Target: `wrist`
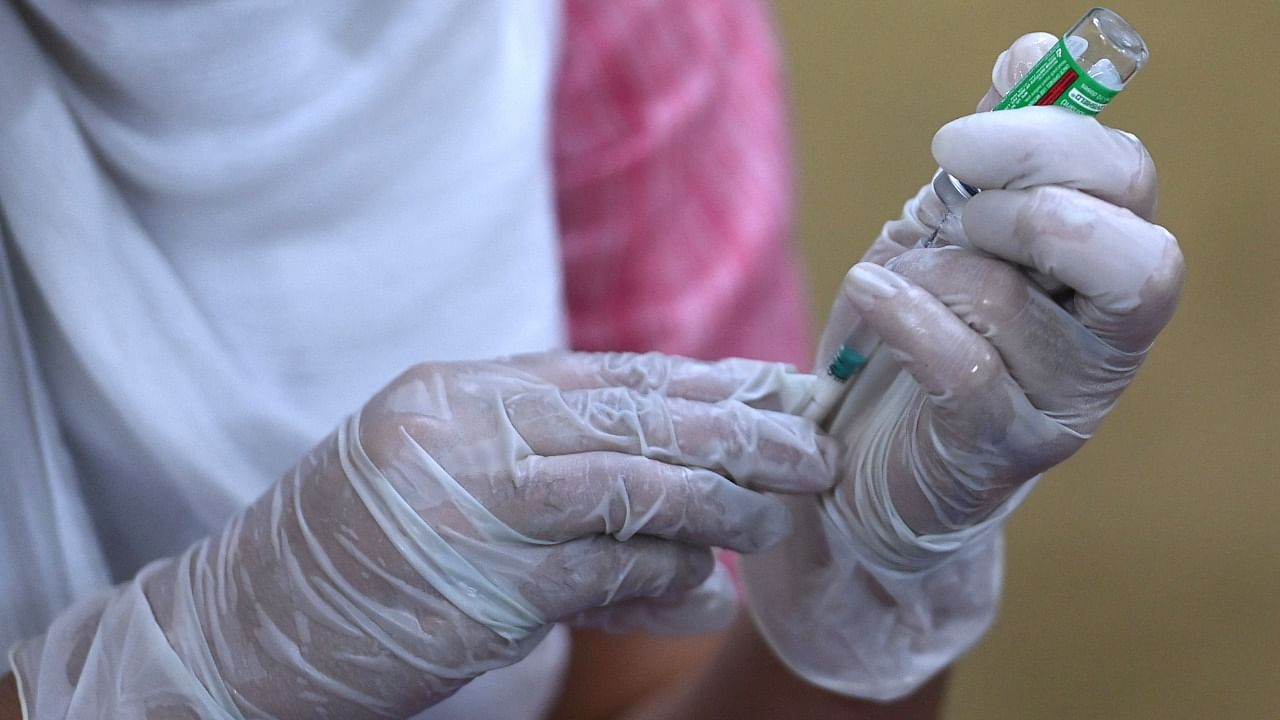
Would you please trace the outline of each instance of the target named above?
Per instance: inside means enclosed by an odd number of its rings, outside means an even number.
[[[999,532],[991,532],[968,544],[931,570],[905,574],[871,566],[840,534],[829,527],[828,516],[813,499],[795,498],[788,500],[795,517],[796,531],[783,544],[765,553],[741,558],[742,576],[748,609],[763,641],[791,672],[832,693],[884,702],[908,696],[971,647],[988,630],[997,609],[1002,577],[1002,545]]]
[[[954,504],[932,492],[928,485],[914,478],[899,476],[890,479],[885,473],[860,472],[830,494],[821,498],[823,527],[832,546],[844,548],[863,566],[882,577],[896,577],[927,573],[941,567],[954,557],[999,531],[1005,521],[1037,484],[1039,477],[1032,478],[997,501],[962,517],[953,512]],[[933,531],[918,531],[919,526]],[[948,514],[945,522],[938,518]]]
[[[14,657],[32,717],[63,717],[89,705],[122,720],[140,718],[159,707],[211,718],[258,716],[407,717],[452,693],[466,681],[441,662],[439,675],[428,672],[434,651],[467,642],[465,623],[427,624],[440,616],[421,612],[422,592],[408,592],[397,562],[404,562],[360,503],[351,501],[337,458],[327,457],[332,443],[325,444],[214,536],[201,541],[180,556],[148,564],[133,581],[80,602],[56,618],[45,635],[19,644]]]
[[[813,683],[808,678],[793,671],[792,667],[776,654],[751,620],[742,615],[731,629],[728,637],[706,672],[670,706],[664,707],[660,717],[670,718],[731,717],[752,720],[756,718],[803,717],[818,720],[832,720],[855,717],[871,720],[926,720],[938,717],[944,688],[944,674],[937,675],[928,683],[894,701],[885,703],[834,692]]]
[[[23,713],[16,680],[14,676],[10,674],[0,675],[0,720],[22,720]]]
[[[470,627],[424,607],[429,600],[442,601],[417,580],[398,547],[356,493],[349,480],[350,459],[338,433],[326,439],[219,533],[187,551],[167,577],[139,577],[148,597],[157,608],[156,617],[185,666],[210,692],[246,716],[363,718],[413,715],[453,693],[470,678],[452,677],[436,658],[449,656],[447,651],[469,641]]]

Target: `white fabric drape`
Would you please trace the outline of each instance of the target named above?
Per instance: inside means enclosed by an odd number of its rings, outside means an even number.
[[[412,362],[485,357],[562,345],[562,310],[547,138],[559,19],[556,4],[510,0],[361,3],[347,1],[176,3],[0,2],[0,202],[5,238],[0,337],[8,344],[0,366],[4,423],[0,432],[0,643],[40,631],[56,611],[91,588],[126,579],[150,558],[176,553],[248,503],[365,398]],[[550,687],[565,653],[561,637],[556,652],[528,680]]]

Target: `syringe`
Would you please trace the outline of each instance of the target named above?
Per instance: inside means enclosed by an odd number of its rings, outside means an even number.
[[[1089,116],[1097,115],[1129,82],[1150,58],[1147,46],[1135,29],[1117,13],[1098,6],[1088,11],[995,107],[996,111],[1021,107],[1055,105]],[[867,328],[860,326],[853,330],[837,350],[824,372],[819,372],[812,389],[794,408],[794,413],[822,424],[840,402],[859,373],[880,345],[880,338]],[[933,180],[933,189],[950,214],[980,191],[939,169]],[[939,241],[936,229],[931,237],[921,239],[918,247],[931,247]]]

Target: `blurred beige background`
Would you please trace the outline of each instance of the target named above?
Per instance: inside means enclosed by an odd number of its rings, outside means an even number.
[[[1173,3],[1162,0],[1119,0],[1110,6],[1138,26],[1152,49],[1152,62],[1102,116],[1108,124],[1139,133],[1155,156],[1161,176],[1161,221],[1180,238],[1190,273],[1181,309],[1141,376],[1094,441],[1046,480],[1009,526],[1007,594],[999,625],[957,671],[946,716],[952,720],[1013,718],[1280,718],[1280,444],[1275,417],[1280,407],[1280,304],[1277,181],[1280,145],[1275,136],[1280,108],[1271,66],[1279,59],[1272,34],[1280,27],[1280,1]],[[777,0],[776,9],[788,53],[801,184],[800,227],[820,321],[845,269],[934,169],[928,145],[935,128],[970,109],[987,87],[993,57],[1019,35],[1034,30],[1063,33],[1089,6],[1037,0],[965,3]]]

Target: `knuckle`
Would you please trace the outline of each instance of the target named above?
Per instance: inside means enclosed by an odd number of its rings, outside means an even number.
[[[1167,301],[1175,299],[1179,296],[1185,279],[1185,264],[1181,249],[1175,237],[1163,226],[1154,226],[1159,234],[1160,250],[1160,257],[1146,283],[1143,291],[1144,301]]]
[[[931,293],[946,302],[972,326],[981,333],[985,328],[1013,317],[1022,311],[1032,296],[1032,283],[1023,271],[1009,262],[963,249],[951,248],[914,251],[894,271],[906,277],[925,292]]]
[[[613,484],[613,494],[624,501],[618,509],[623,514],[634,508],[652,508],[662,504],[678,502],[681,495],[688,493],[687,484],[682,479],[689,469],[655,462],[641,456],[627,456],[618,459],[600,472],[599,476]]]
[[[960,397],[975,397],[987,394],[999,380],[1002,369],[1001,361],[994,351],[985,347],[971,347],[969,352],[960,354],[953,387],[954,394]]]
[[[570,467],[567,472],[562,466],[558,477],[553,476],[544,466],[544,458],[537,456],[523,457],[515,463],[512,469],[510,485],[521,499],[532,499],[549,489],[567,483],[554,480],[573,482],[580,473],[580,468]]]
[[[1116,130],[1118,136],[1129,152],[1116,154],[1121,158],[1126,158],[1128,181],[1122,193],[1121,203],[1145,217],[1153,212],[1157,193],[1158,175],[1154,159],[1145,145],[1135,134],[1126,131]]]
[[[444,374],[445,369],[442,363],[431,361],[425,361],[412,364],[401,376],[402,380],[416,380],[420,381],[439,376]]]
[[[677,543],[650,538],[634,538],[623,543],[607,536],[592,540],[593,557],[569,569],[568,582],[589,606],[598,606],[632,598],[661,594],[671,585],[695,586],[702,579],[690,580],[698,571],[696,553],[686,551]]]
[[[630,365],[642,356],[635,353],[619,351],[606,351],[602,352],[592,353],[601,363],[610,368],[626,367]]]
[[[565,403],[575,414],[584,417],[595,417],[603,413],[611,417],[635,417],[644,411],[644,396],[628,388],[622,387],[606,387],[604,388],[593,388],[582,391],[570,391],[561,393]]]
[[[709,548],[688,548],[679,550],[685,575],[690,588],[695,587],[704,581],[715,569],[715,559]]]
[[[1015,237],[1027,239],[1036,237],[1043,234],[1045,225],[1062,217],[1075,198],[1075,192],[1065,187],[1054,185],[1043,185],[1026,190],[1025,200],[1017,212],[1014,231]]]
[[[386,467],[402,455],[408,443],[405,434],[414,435],[415,417],[403,415],[391,416],[377,413],[361,416],[358,431],[359,442],[366,455],[375,466]]]
[[[1130,133],[1126,133],[1135,147],[1138,155],[1136,180],[1142,181],[1140,187],[1148,193],[1154,192],[1157,178],[1157,168],[1153,157],[1147,147],[1137,136]]]
[[[934,275],[945,271],[941,266],[946,260],[940,253],[933,249],[921,248],[913,248],[902,253],[886,262],[884,267],[902,276],[916,285],[927,285]]]
[[[658,389],[666,387],[669,374],[669,367],[663,355],[656,353],[646,353],[642,354],[622,352],[614,352],[603,355],[602,364],[607,381],[628,387],[651,389]]]
[[[626,546],[608,537],[600,536],[574,543],[552,554],[537,569],[540,573],[532,573],[522,588],[523,594],[531,600],[535,606],[546,608],[554,615],[604,605],[610,598],[616,580],[627,566],[626,559],[623,555]]]
[[[904,317],[922,318],[927,317],[927,309],[929,305],[938,302],[933,293],[935,289],[929,282],[929,276],[921,277],[921,283],[913,280],[911,285],[900,290],[898,295],[902,297],[899,307],[905,308]]]
[[[611,399],[605,411],[609,419],[600,424],[618,433],[635,434],[641,443],[641,448],[671,448],[675,446],[675,439],[677,414],[666,397],[660,394],[620,388],[609,388],[604,391]]]
[[[683,415],[680,429],[692,447],[704,447],[704,453],[713,456],[725,456],[732,457],[746,451],[753,444],[745,437],[754,436],[759,416],[756,411],[738,400],[726,400],[708,406],[709,412]]]
[[[974,268],[971,276],[977,279],[973,283],[970,325],[989,326],[1007,321],[1020,314],[1032,297],[1032,284],[1026,274],[1012,264],[991,258],[976,257],[972,260]]]

